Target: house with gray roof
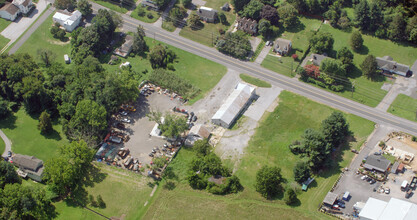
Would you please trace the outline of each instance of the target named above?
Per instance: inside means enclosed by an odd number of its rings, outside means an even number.
[[[395,74],[403,76],[409,76],[411,72],[410,71],[409,66],[402,64],[398,63],[395,61],[394,61],[392,57],[388,56],[383,56],[385,57],[376,57],[376,61],[378,65],[378,68],[382,70],[391,74]]]
[[[311,61],[314,65],[319,66],[320,66],[322,61],[325,59],[330,58],[331,60],[331,58],[324,54],[323,55],[321,54],[314,54],[314,53],[310,55],[310,57],[309,61]]]
[[[275,52],[282,56],[287,54],[291,51],[292,47],[292,42],[289,40],[281,38],[279,38],[275,41],[274,46],[274,52]]]
[[[374,171],[373,170],[383,173],[384,173],[387,171],[391,164],[391,162],[387,159],[381,155],[371,155],[369,156],[368,156],[365,163],[363,167],[368,170]]]
[[[249,34],[254,35],[257,33],[257,29],[258,23],[256,20],[251,20],[253,19],[242,17],[244,18],[239,18],[237,21],[237,29],[245,32]]]
[[[208,22],[212,23],[216,22],[218,16],[217,15],[218,11],[213,9],[214,8],[210,8],[202,6],[198,9],[197,10],[197,14],[200,18],[202,20],[206,22]]]
[[[115,49],[113,53],[116,55],[126,58],[132,50],[133,42],[133,37],[130,35],[126,35],[125,40],[125,42],[119,47]]]
[[[20,176],[24,177],[28,177],[36,181],[40,182],[42,181],[43,169],[44,169],[43,165],[43,161],[33,156],[23,155],[19,154],[15,154],[12,158],[12,163],[19,168],[18,173]]]

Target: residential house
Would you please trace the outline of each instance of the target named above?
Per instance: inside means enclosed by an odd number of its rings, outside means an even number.
[[[82,19],[82,15],[80,11],[77,10],[71,13],[66,10],[61,10],[57,12],[56,12],[53,17],[53,21],[56,23],[57,21],[67,32],[71,32],[78,26]]]
[[[0,9],[0,17],[3,18],[7,20],[13,21],[20,15],[20,11],[18,7],[15,5],[11,3],[7,3],[1,8]]]
[[[239,18],[237,22],[237,29],[245,32],[249,34],[254,35],[257,33],[257,26],[258,24],[256,20],[253,20],[249,18]]]
[[[226,128],[229,128],[240,114],[251,104],[251,100],[255,97],[256,91],[254,87],[248,85],[243,83],[239,83],[234,90],[226,100],[224,104],[220,108],[211,119],[212,123]]]
[[[322,54],[311,54],[310,57],[309,61],[313,63],[314,65],[319,66],[320,66],[322,61],[325,59],[329,58],[331,58],[326,55],[327,54],[320,55]]]
[[[383,56],[385,57],[376,57],[376,61],[378,65],[378,68],[382,70],[391,74],[395,74],[403,76],[410,76],[411,74],[409,67],[409,66],[402,64],[398,63],[395,61],[394,61],[392,57],[388,56]]]
[[[197,10],[197,14],[200,18],[202,20],[206,22],[212,23],[216,22],[218,16],[217,15],[218,11],[211,8],[206,7],[202,6]]]
[[[370,155],[366,160],[366,161],[363,167],[368,170],[382,172],[380,173],[384,173],[387,171],[391,164],[391,162],[387,159],[381,155]]]
[[[21,13],[24,14],[28,14],[32,8],[33,6],[32,0],[13,0],[12,4],[13,4],[18,7]]]
[[[284,39],[280,38],[279,38],[275,41],[274,45],[274,49],[273,50],[280,55],[285,55],[289,53],[291,51],[292,47],[292,42],[289,40]]]
[[[210,132],[205,126],[201,124],[196,124],[198,125],[193,126],[190,130],[185,141],[185,145],[190,147],[194,145],[194,143],[198,140],[202,140],[205,138],[209,138],[210,136]]]
[[[156,2],[149,0],[142,0],[141,4],[143,8],[144,7],[145,7],[152,10],[157,11],[159,10],[159,6],[156,3]]]
[[[23,155],[19,154],[15,154],[12,158],[12,162],[15,166],[19,167],[18,174],[22,176],[22,177],[26,177],[26,176],[36,181],[40,182],[42,181],[43,169],[44,169],[43,165],[43,161],[33,156]]]
[[[125,58],[126,57],[127,57],[132,50],[133,42],[133,37],[130,35],[126,35],[125,40],[125,41],[120,47],[116,48],[113,52],[114,54]]]

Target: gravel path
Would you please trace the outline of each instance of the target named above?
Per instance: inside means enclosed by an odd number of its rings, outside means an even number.
[[[4,132],[0,130],[0,136],[3,140],[5,143],[5,150],[2,155],[3,157],[7,157],[7,155],[8,151],[11,151],[11,144],[12,144],[11,142],[4,133]]]

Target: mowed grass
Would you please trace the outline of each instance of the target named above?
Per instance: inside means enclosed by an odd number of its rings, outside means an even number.
[[[244,81],[253,85],[260,87],[270,88],[271,86],[271,84],[267,82],[251,76],[246,74],[240,74],[240,78]]]
[[[220,80],[224,76],[227,71],[226,67],[209,60],[171,46],[167,47],[174,51],[177,57],[173,65],[175,69],[175,73],[201,90],[200,94],[188,102],[192,104],[199,99],[204,97],[206,93],[210,91]],[[122,62],[130,62],[132,66],[132,69],[138,72],[142,72],[146,71],[151,72],[152,70],[149,60],[140,56],[135,56],[133,57],[128,57],[125,59],[121,58]],[[146,37],[146,42],[150,49],[157,44],[167,45],[158,41],[155,41],[151,38]],[[104,64],[104,67],[110,72],[115,72],[119,69],[119,65],[112,65]]]
[[[327,106],[317,103],[298,95],[284,91],[279,95],[279,105],[273,112],[265,115],[246,149],[243,157],[237,167],[236,174],[244,187],[244,191],[240,193],[226,196],[218,196],[210,194],[205,191],[192,190],[188,185],[186,178],[188,165],[193,157],[193,152],[184,147],[170,166],[174,170],[176,187],[172,190],[162,188],[157,199],[150,207],[144,218],[149,219],[179,218],[186,219],[200,218],[209,219],[221,218],[228,219],[330,219],[332,218],[318,211],[318,207],[339,176],[341,169],[349,164],[354,155],[346,147],[336,153],[333,159],[335,164],[333,168],[322,172],[310,186],[307,192],[302,192],[297,196],[302,204],[292,207],[288,206],[279,198],[275,200],[266,200],[257,193],[254,187],[257,171],[264,165],[278,166],[282,169],[282,173],[287,182],[293,182],[293,168],[300,157],[290,153],[288,145],[299,138],[306,128],[312,128],[319,129],[322,120],[329,116],[335,110]],[[358,149],[363,143],[374,128],[374,123],[350,114],[344,114],[349,124],[354,137],[349,144],[353,148]]]
[[[291,77],[295,75],[293,72],[298,65],[300,60],[309,47],[309,36],[312,36],[315,32],[319,30],[322,21],[302,16],[301,16],[299,25],[293,28],[284,31],[278,38],[282,38],[286,39],[291,40],[292,44],[292,49],[289,55],[282,57],[273,56],[275,55],[271,47],[270,52],[262,62],[261,66],[278,73]],[[293,54],[298,54],[298,60],[294,62],[291,56]]]
[[[232,9],[228,12],[223,11],[219,8],[229,1],[227,0],[211,0],[206,2],[205,7],[213,8],[214,9],[225,14],[227,19],[227,23],[223,24],[218,21],[217,23],[207,23],[203,22],[204,26],[203,28],[196,30],[191,29],[189,26],[185,26],[180,32],[180,36],[184,37],[208,46],[213,47],[213,43],[219,35],[219,29],[223,29],[223,30],[227,31],[234,22],[236,20],[236,16]],[[190,14],[195,14],[196,12],[194,11]]]
[[[161,27],[165,30],[166,30],[170,32],[174,32],[175,31],[177,27],[175,27],[173,22],[171,21],[163,21]]]
[[[4,37],[5,36],[0,35],[0,50],[4,48],[10,41],[9,39]]]
[[[62,132],[62,126],[58,124],[54,124],[52,133],[48,135],[42,135],[37,128],[38,122],[37,116],[32,117],[26,113],[22,107],[19,111],[10,116],[4,120],[0,121],[0,128],[12,142],[12,151],[16,153],[34,156],[44,161],[44,162],[49,159],[57,155],[57,150],[59,146],[64,145],[69,143],[65,136]]]
[[[147,8],[144,8],[145,12],[146,12],[145,16],[140,16],[137,14],[140,7],[142,7],[140,4],[131,14],[130,16],[141,21],[148,23],[153,23],[159,19],[160,15],[158,12],[151,10],[147,10]],[[150,18],[146,15],[151,14],[152,16],[152,18]]]
[[[388,110],[391,114],[407,119],[412,121],[416,121],[417,119],[416,113],[417,109],[417,99],[411,97],[403,94],[399,94],[394,101],[390,106]]]
[[[5,149],[5,143],[1,137],[0,140],[0,154],[4,154],[3,153]]]
[[[4,30],[4,29],[12,22],[4,19],[0,19],[0,32]]]
[[[50,33],[50,29],[53,24],[52,18],[53,14],[47,18],[47,19],[30,37],[19,49],[16,53],[27,53],[31,55],[36,61],[41,61],[38,55],[38,49],[47,49],[51,51],[54,55],[55,61],[60,63],[65,64],[64,55],[66,54],[71,55],[71,47],[69,38],[66,42],[63,42],[58,39],[53,38],[52,34]],[[66,36],[70,36],[69,32]]]
[[[128,8],[124,7],[119,7],[121,6],[117,5],[121,3],[113,2],[110,0],[109,1],[103,0],[94,0],[92,1],[103,6],[110,9],[120,13],[125,14],[128,10]]]
[[[154,183],[152,179],[130,171],[123,170],[119,168],[108,166],[102,163],[94,163],[95,166],[99,168],[96,180],[91,185],[86,187],[87,193],[95,198],[100,194],[107,207],[103,208],[93,207],[89,204],[87,207],[107,217],[118,217],[125,216],[124,219],[139,219],[146,209],[147,207],[143,205],[152,198],[150,196],[153,187],[147,184],[150,183]],[[73,206],[71,201],[64,200],[55,204],[57,213],[58,211],[57,219],[101,219],[102,217],[88,210],[78,206]]]

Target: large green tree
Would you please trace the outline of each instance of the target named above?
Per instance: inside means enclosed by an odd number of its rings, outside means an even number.
[[[334,39],[332,35],[328,32],[320,32],[311,37],[309,41],[311,48],[312,52],[321,54],[325,52],[329,52],[331,51],[333,47]]]
[[[92,7],[92,5],[87,1],[89,0],[78,0],[77,5],[78,10],[82,13],[83,16],[87,16],[91,14],[93,12]]]
[[[257,172],[256,177],[256,182],[255,187],[257,192],[258,191],[263,196],[268,199],[272,199],[273,198],[283,191],[282,182],[283,182],[283,178],[281,174],[281,169],[275,166],[275,167],[264,166]]]
[[[235,11],[238,12],[239,12],[244,9],[246,5],[251,1],[249,0],[231,0],[231,4],[233,5]]]
[[[296,203],[298,201],[297,196],[297,195],[294,189],[290,187],[289,187],[285,190],[284,199],[285,203],[288,205],[292,205]]]
[[[38,129],[44,134],[50,133],[53,129],[52,127],[52,123],[51,119],[50,114],[45,111],[43,111],[40,116],[39,119]]]
[[[378,65],[376,61],[376,58],[372,55],[368,55],[362,63],[360,67],[361,67],[362,71],[362,74],[368,78],[369,79],[374,79],[379,75],[378,70]]]
[[[271,22],[272,25],[278,25],[279,19],[278,13],[276,8],[273,7],[269,5],[264,5],[263,7],[260,15],[262,19],[265,19]]]
[[[299,161],[293,169],[294,177],[295,181],[299,183],[301,183],[305,181],[310,177],[311,173],[311,171],[308,162],[304,161]]]
[[[358,4],[356,5],[354,10],[355,16],[355,22],[361,30],[368,30],[371,20],[370,22],[369,12],[370,10],[369,5],[367,0],[360,0]]]
[[[356,51],[357,51],[361,49],[363,45],[363,41],[364,41],[360,32],[358,31],[354,31],[351,35],[350,40],[350,44],[353,50]]]
[[[251,0],[244,8],[243,10],[239,12],[240,16],[250,18],[256,20],[257,20],[260,18],[260,14],[262,9],[264,5],[258,0]]]
[[[333,112],[329,117],[322,121],[322,132],[326,141],[329,143],[331,143],[333,147],[338,147],[344,141],[346,137],[349,133],[349,125],[341,112]]]
[[[329,162],[329,158],[331,151],[331,146],[330,144],[326,142],[324,135],[319,131],[312,129],[306,129],[303,135],[302,136],[301,144],[304,149],[309,160],[309,165],[312,169],[316,171],[318,170]]]
[[[21,183],[21,180],[16,171],[13,165],[13,164],[7,162],[3,160],[1,161],[0,162],[0,188],[5,188],[3,187],[7,184],[17,183]]]
[[[298,17],[298,11],[290,4],[283,4],[283,5],[279,7],[277,11],[278,11],[279,18],[280,18],[282,23],[285,28],[291,27],[295,25],[299,22]]]
[[[144,38],[146,36],[145,33],[143,26],[139,25],[135,34],[134,35],[132,49],[133,52],[137,54],[144,53],[148,48],[146,42]]]
[[[353,64],[353,60],[354,56],[352,52],[346,47],[342,47],[337,53],[337,59],[341,61],[345,67],[346,70]]]
[[[204,140],[199,140],[195,141],[194,145],[193,146],[193,150],[196,152],[197,156],[204,156],[208,155],[211,151],[211,147],[212,148],[207,139],[202,139]]]
[[[227,32],[224,37],[220,38],[217,42],[216,46],[219,51],[225,54],[230,55],[236,58],[241,59],[246,59],[250,51],[252,50],[250,42],[247,35],[243,32],[239,31],[232,33],[231,32]]]

